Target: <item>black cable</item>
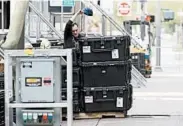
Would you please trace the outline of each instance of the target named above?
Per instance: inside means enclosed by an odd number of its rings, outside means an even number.
[[[102,118],[98,119],[98,120],[95,126],[98,126],[101,119]]]

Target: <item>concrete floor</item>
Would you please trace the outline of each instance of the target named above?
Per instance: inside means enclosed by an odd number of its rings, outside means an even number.
[[[74,121],[74,125],[72,126],[122,126],[120,125],[129,126],[182,126],[183,124],[183,76],[168,75],[163,73],[157,73],[155,71],[151,79],[148,79],[148,82],[146,87],[138,89],[134,89],[134,99],[133,106],[129,112],[128,113],[129,117],[125,119],[120,118],[106,119],[83,120],[78,120]],[[66,126],[66,122],[62,122],[63,126]]]
[[[74,121],[74,125],[72,126],[182,126],[183,124],[183,116],[172,116],[170,117],[138,117],[134,118],[118,119],[101,119],[95,120],[97,119],[91,120],[80,120]],[[64,123],[63,121],[62,126],[67,126],[65,121]]]
[[[145,88],[138,89],[134,89],[134,101],[132,109],[129,112],[130,115],[176,115],[183,115],[183,82],[183,76],[168,76],[167,73],[164,77],[162,72],[162,74],[156,73],[158,74],[153,73],[156,74],[150,79],[148,79],[147,87]]]

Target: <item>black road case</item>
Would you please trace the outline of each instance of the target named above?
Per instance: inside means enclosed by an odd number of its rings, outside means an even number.
[[[131,83],[132,75],[130,74],[132,74],[130,70],[127,74],[127,79],[128,77],[127,83]]]
[[[130,110],[133,104],[133,86],[130,84],[129,83],[128,89],[129,93],[128,100],[127,110]]]
[[[4,93],[5,92],[1,90],[0,93],[0,126],[5,126],[5,104],[4,100],[5,98]]]
[[[77,88],[73,88],[73,100],[79,100],[80,92],[81,91]],[[63,88],[61,92],[62,92],[62,100],[67,100],[67,88]]]
[[[73,111],[74,113],[78,113],[80,110],[80,103],[79,105],[80,99],[80,90],[77,88],[73,88]],[[62,100],[67,100],[67,90],[68,89],[64,88],[62,90]],[[67,113],[67,109],[65,108],[63,108],[62,111],[62,113]]]
[[[83,88],[85,89],[82,92],[83,103],[82,106],[83,107],[85,112],[87,113],[88,112],[124,112],[126,113],[130,106],[129,101],[129,89],[126,87],[103,87],[101,88]]]
[[[81,60],[83,62],[95,62],[112,61],[121,61],[130,59],[130,37],[128,36],[120,36],[116,37],[90,37],[86,38],[86,37],[79,40],[80,44]]]
[[[81,75],[80,68],[78,67],[73,67],[73,86],[74,88],[79,87],[80,87],[81,79]],[[67,76],[66,67],[62,67],[62,88],[66,88],[67,87],[66,83],[67,85]]]
[[[74,100],[76,101],[73,101],[73,113],[79,113],[80,111],[80,105],[78,100]],[[66,108],[62,108],[62,112],[63,114],[67,114],[67,109]]]
[[[105,62],[91,63],[93,62],[87,63],[82,63],[82,83],[83,87],[100,87],[117,86],[126,86],[127,84],[131,79],[130,75],[128,75],[132,73],[128,73],[131,71],[131,63],[130,61],[125,62],[121,61],[122,62],[117,61],[114,61],[110,62]]]
[[[0,90],[4,90],[4,73],[0,73]]]
[[[138,69],[138,70],[146,68],[145,67],[145,53],[131,53],[132,64]]]

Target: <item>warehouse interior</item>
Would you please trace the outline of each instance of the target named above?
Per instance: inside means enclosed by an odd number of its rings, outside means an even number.
[[[0,91],[1,95],[0,99],[0,126],[60,126],[116,126],[120,125],[151,126],[181,126],[183,115],[182,107],[183,103],[182,72],[182,42],[182,11],[178,12],[175,11],[172,6],[167,5],[166,10],[163,2],[158,0],[153,3],[156,7],[155,12],[146,13],[151,1],[145,0],[131,0],[132,6],[128,0],[113,1],[113,8],[118,10],[112,13],[109,7],[111,3],[103,0],[82,0],[78,1],[70,0],[51,0],[45,1],[23,0],[0,0],[0,54],[1,58],[0,63]],[[82,37],[76,40],[73,48],[65,48],[65,33],[67,24],[77,13],[81,14],[74,19],[77,24],[79,33]],[[140,11],[140,15],[132,17],[126,16],[131,11]],[[174,32],[170,33],[166,32],[165,24]],[[129,10],[130,7],[138,6],[135,9]],[[177,19],[176,12],[180,16]],[[72,34],[77,31],[71,30]]]

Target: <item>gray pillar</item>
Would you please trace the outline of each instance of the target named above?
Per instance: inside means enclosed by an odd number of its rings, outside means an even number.
[[[25,25],[24,25],[21,35],[19,42],[17,46],[17,49],[24,49],[24,42],[25,38],[24,40],[25,36],[24,38],[25,34]]]
[[[105,36],[106,34],[106,20],[104,15],[102,15],[102,35]]]
[[[144,42],[145,32],[145,23],[144,25],[145,19],[145,7],[144,9],[145,5],[145,0],[141,0],[141,23],[140,27],[141,31],[141,38]]]
[[[156,48],[157,46],[156,51],[156,68],[154,68],[158,71],[161,71],[162,70],[161,67],[161,9],[160,0],[157,1],[156,10]]]
[[[151,61],[152,47],[152,40],[151,36],[152,38],[151,33],[151,25],[149,23],[148,28],[148,33],[149,41],[148,45],[149,51],[150,61]]]

